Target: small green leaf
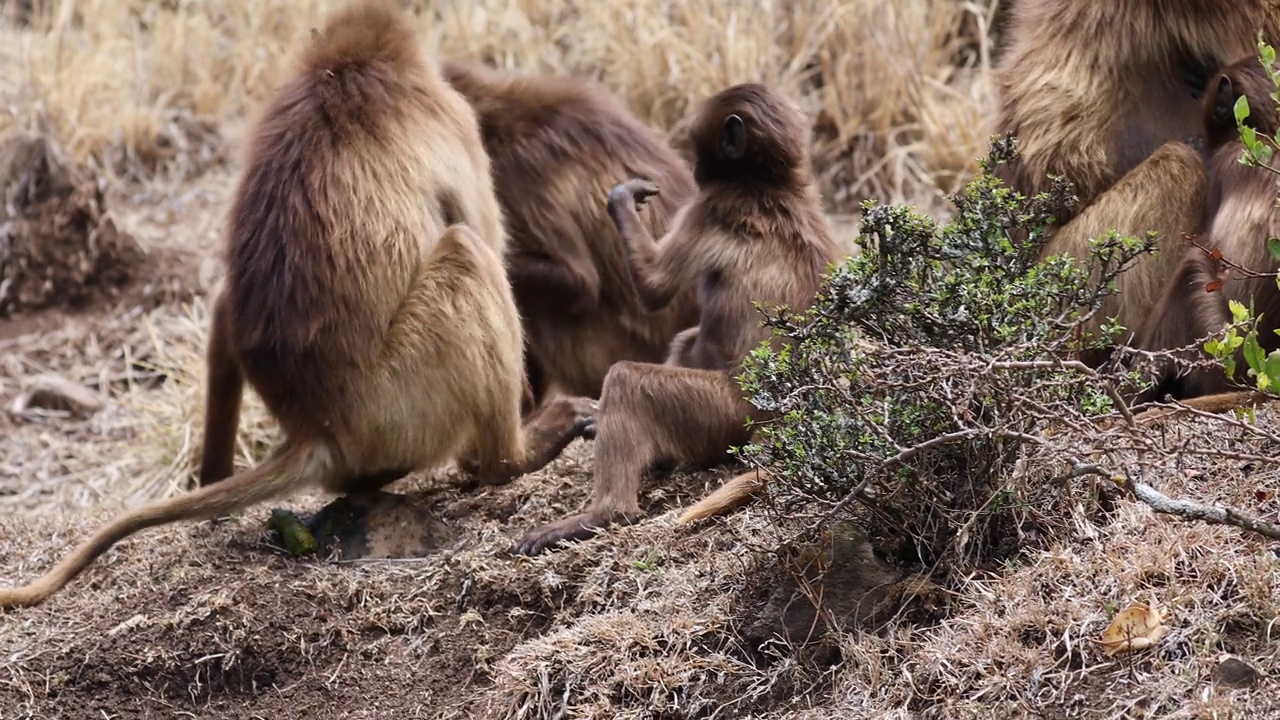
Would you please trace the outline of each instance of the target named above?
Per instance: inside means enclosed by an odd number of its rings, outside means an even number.
[[[1244,338],[1243,349],[1244,358],[1249,367],[1256,371],[1261,371],[1264,365],[1265,359],[1263,351],[1256,338],[1256,333],[1251,332]]]
[[[1239,323],[1244,322],[1247,318],[1248,314],[1248,310],[1244,304],[1236,300],[1233,299],[1228,302],[1234,323]]]
[[[1252,128],[1247,126],[1240,126],[1240,133],[1241,139],[1247,150],[1250,157],[1256,159],[1259,152],[1258,149],[1257,132]],[[1245,99],[1242,96],[1241,100]]]
[[[1280,351],[1274,351],[1266,357],[1265,368],[1265,373],[1269,379],[1280,379]]]
[[[1238,98],[1234,108],[1234,113],[1237,123],[1243,122],[1248,117],[1250,113],[1248,102],[1246,97],[1242,95]]]
[[[1272,258],[1280,260],[1280,238],[1274,237],[1269,237],[1267,240],[1267,248]]]

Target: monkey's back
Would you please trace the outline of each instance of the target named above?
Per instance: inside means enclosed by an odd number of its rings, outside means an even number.
[[[786,202],[755,203],[748,197],[714,197],[700,209],[719,222],[695,219],[709,227],[723,227],[718,237],[705,237],[704,242],[722,248],[710,272],[704,274],[699,283],[701,309],[699,345],[694,354],[701,357],[701,366],[711,370],[723,368],[738,374],[743,358],[764,340],[777,341],[770,328],[763,326],[755,302],[770,311],[782,305],[797,313],[807,309],[817,294],[829,264],[838,260],[841,254],[819,200],[811,186],[799,189],[800,197]]]
[[[315,408],[350,406],[353,383],[376,362],[388,329],[426,258],[454,213],[474,216],[473,201],[455,188],[487,187],[487,169],[468,152],[467,134],[476,135],[475,120],[464,100],[429,72],[407,27],[372,4],[339,15],[304,55],[302,66],[266,107],[251,136],[246,163],[230,215],[227,251],[227,284],[234,349],[246,375],[273,414],[296,419],[298,425],[322,428],[342,419],[315,415]],[[488,230],[482,217],[475,229]]]
[[[625,248],[605,210],[607,194],[616,183],[637,176],[656,182],[663,192],[649,201],[645,218],[651,233],[660,237],[674,212],[697,191],[692,174],[676,152],[651,129],[630,114],[616,98],[577,79],[498,72],[484,67],[446,64],[445,76],[471,103],[478,115],[484,144],[491,159],[495,188],[504,205],[512,245],[539,248],[555,243],[567,243],[588,250],[603,273],[602,302],[615,307],[630,302],[630,295],[618,292],[630,284]]]
[[[1047,189],[1047,174],[1061,174],[1073,183],[1082,208],[1167,141],[1184,141],[1203,134],[1197,99],[1185,81],[1183,67],[1199,62],[1230,62],[1255,49],[1252,40],[1259,23],[1271,34],[1280,21],[1275,0],[1172,0],[1026,0],[1013,6],[1008,48],[995,73],[1002,100],[995,130],[1018,134],[1021,157],[998,170],[1014,187],[1027,194]]]
[[[693,197],[697,189],[690,170],[679,156],[656,132],[634,117],[615,97],[578,79],[502,72],[479,65],[445,64],[444,77],[469,100],[478,115],[484,144],[491,159],[494,187],[504,207],[512,263],[520,263],[519,255],[548,256],[571,265],[579,258],[588,259],[599,278],[598,306],[588,313],[573,315],[540,299],[521,301],[531,351],[544,357],[565,392],[595,395],[608,368],[619,358],[660,362],[674,333],[698,322],[696,292],[683,290],[671,304],[656,313],[644,312],[634,295],[627,248],[607,212],[606,200],[613,185],[636,176],[654,181],[662,192],[649,200],[641,217],[654,237],[662,237],[677,209]],[[517,286],[517,299],[531,293]]]
[[[1280,265],[1268,252],[1267,238],[1280,236],[1280,214],[1275,201],[1280,188],[1275,175],[1267,169],[1247,166],[1240,162],[1244,147],[1238,136],[1214,148],[1208,163],[1208,186],[1205,225],[1208,247],[1219,247],[1224,258],[1239,264],[1260,276],[1241,275],[1228,278],[1215,296],[1221,307],[1218,321],[1225,322],[1229,317],[1228,302],[1234,300],[1253,308],[1256,315],[1261,315],[1258,340],[1267,352],[1280,347],[1280,340],[1271,329],[1280,328],[1280,292],[1272,275]],[[1274,136],[1277,130],[1277,117],[1270,95],[1272,88],[1269,78],[1258,78],[1266,73],[1255,59],[1247,69],[1240,69],[1233,73],[1238,92],[1248,98],[1250,106],[1250,123],[1262,136]],[[1204,257],[1205,266],[1213,272],[1202,280],[1209,280],[1222,270],[1220,262]],[[1194,292],[1204,292],[1202,284]],[[1210,323],[1208,327],[1215,330],[1218,325]]]

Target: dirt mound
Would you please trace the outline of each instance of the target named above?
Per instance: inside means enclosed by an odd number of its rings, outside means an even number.
[[[877,571],[784,593],[787,579],[776,575],[776,510],[764,499],[712,524],[676,527],[678,511],[734,472],[681,472],[643,488],[645,521],[564,550],[532,558],[511,556],[511,544],[525,530],[577,509],[590,493],[591,444],[577,441],[548,468],[504,486],[468,493],[417,475],[392,488],[415,496],[452,529],[454,541],[427,559],[335,562],[283,555],[265,524],[275,504],[255,506],[228,522],[182,524],[146,531],[116,546],[45,606],[0,613],[0,717],[156,717],[187,713],[200,717],[491,718],[956,717],[1145,717],[1276,716],[1280,651],[1274,633],[1280,613],[1280,548],[1232,529],[1168,521],[1135,502],[1075,510],[1079,535],[951,588],[947,619],[881,602],[920,588],[885,587],[854,613],[875,615],[888,626],[847,630],[834,653],[813,659],[779,641],[762,643],[761,620],[779,614],[790,637],[826,624],[803,604],[828,593],[836,606],[849,603],[849,588],[886,583]],[[125,504],[125,476],[76,503],[70,494],[80,479],[60,480],[67,502],[35,512],[0,513],[0,585],[31,580]],[[1239,507],[1272,501],[1277,476],[1231,459],[1162,478],[1162,489]],[[1154,650],[1109,660],[1095,644],[1117,608],[1140,599],[1172,607],[1171,634]],[[114,443],[86,434],[79,443],[60,446],[62,464],[136,461],[152,441],[125,437]],[[1249,689],[1228,689],[1212,679],[1227,654],[1265,677]],[[300,495],[277,504],[304,513],[319,509],[328,498]],[[1263,407],[1257,415],[1265,425],[1280,421],[1280,407]],[[123,468],[124,475],[158,463],[153,458]]]
[[[577,507],[589,487],[589,445],[579,442],[544,472],[474,495],[418,478],[399,490],[417,495],[458,532],[456,543],[422,560],[349,562],[339,566],[319,558],[292,559],[279,550],[265,524],[272,505],[256,506],[231,522],[182,524],[143,533],[113,549],[68,588],[40,607],[0,613],[0,672],[15,680],[0,685],[0,706],[40,717],[106,713],[119,718],[144,717],[181,707],[208,717],[457,717],[650,716],[701,717],[718,705],[765,709],[780,700],[758,686],[762,674],[734,638],[734,621],[755,606],[755,594],[742,592],[758,559],[731,534],[708,529],[674,532],[674,512],[658,521],[612,531],[607,538],[537,558],[513,557],[509,549],[519,532]],[[113,512],[106,506],[79,518],[0,517],[0,574],[6,584],[31,578]],[[702,492],[707,474],[686,474],[647,498],[658,512]],[[294,497],[280,505],[313,511],[325,501],[318,495]],[[50,542],[50,526],[71,528]]]
[[[0,146],[0,319],[16,313],[58,307],[78,310],[98,300],[113,297],[145,273],[147,258],[135,239],[119,229],[106,211],[103,190],[95,175],[85,168],[70,165],[48,138],[36,134],[11,137]]]

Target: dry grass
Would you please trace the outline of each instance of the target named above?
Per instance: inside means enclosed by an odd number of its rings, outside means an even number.
[[[861,635],[846,640],[848,662],[835,708],[915,706],[927,717],[1020,717],[1031,714],[1055,717],[1146,717],[1173,718],[1275,717],[1280,711],[1274,680],[1280,672],[1280,561],[1275,544],[1233,529],[1170,521],[1139,504],[1124,501],[1112,513],[1098,514],[1076,509],[1073,537],[1030,556],[1000,575],[978,575],[957,589],[955,615],[944,624],[907,635],[902,629],[888,637]],[[1183,475],[1162,478],[1162,491],[1243,507],[1255,506],[1259,489],[1275,491],[1280,480],[1274,472],[1260,473],[1244,462],[1201,462]],[[1157,603],[1172,610],[1171,631],[1155,651],[1107,658],[1092,641],[1102,635],[1115,612],[1135,602]],[[1210,675],[1223,656],[1238,657],[1273,679],[1250,691],[1215,686]],[[1268,425],[1280,417],[1277,407],[1260,411],[1258,421]]]
[[[1143,506],[1122,501],[1109,515],[1080,508],[1074,535],[1000,574],[978,575],[954,590],[952,617],[940,625],[920,626],[899,618],[879,632],[854,631],[843,639],[844,663],[824,673],[783,656],[768,661],[739,641],[738,628],[756,613],[761,556],[752,546],[770,536],[770,522],[759,508],[749,508],[717,526],[676,529],[677,508],[701,490],[702,479],[684,474],[649,498],[654,516],[639,526],[611,531],[594,542],[530,560],[505,554],[515,534],[575,507],[585,496],[590,463],[587,446],[579,442],[547,470],[475,496],[408,484],[450,520],[460,536],[456,545],[426,560],[336,565],[275,555],[263,531],[264,505],[225,526],[183,525],[152,531],[117,547],[71,587],[41,608],[12,613],[0,627],[0,705],[46,717],[75,708],[138,715],[175,707],[223,717],[281,716],[315,708],[348,717],[743,717],[1269,717],[1278,710],[1273,684],[1242,692],[1214,686],[1207,679],[1219,656],[1229,652],[1273,677],[1280,672],[1280,561],[1266,544],[1227,529],[1185,525],[1158,518]],[[64,553],[109,510],[59,517],[71,530],[48,540],[49,513],[0,519],[0,576],[27,577]],[[1152,599],[1173,608],[1173,631],[1158,649],[1111,661],[1093,643],[1117,608]],[[1213,483],[1194,473],[1167,483],[1169,492],[1196,492],[1222,502],[1244,505],[1255,487],[1276,482],[1214,466]],[[289,503],[314,509],[321,499],[307,495]],[[1271,407],[1261,419],[1280,419]]]
[[[658,128],[671,129],[699,100],[734,82],[767,81],[795,95],[813,114],[818,133],[815,156],[834,204],[846,207],[868,195],[887,201],[930,200],[967,179],[982,151],[991,96],[986,35],[982,33],[991,2],[859,0],[730,1],[580,3],[569,0],[481,0],[465,3],[412,1],[424,45],[441,56],[476,59],[520,70],[569,73],[596,79]],[[77,160],[91,161],[125,178],[162,172],[191,177],[226,156],[220,133],[232,137],[281,78],[291,56],[337,0],[238,2],[145,2],[141,0],[35,0],[36,11],[29,27],[0,24],[0,57],[8,70],[0,110],[0,136],[12,127],[51,131]],[[955,66],[962,56],[971,67]]]
[[[268,548],[263,505],[224,525],[186,524],[146,532],[115,548],[44,607],[0,615],[0,717],[450,717],[1159,717],[1261,717],[1276,714],[1274,679],[1251,691],[1214,690],[1205,679],[1220,653],[1234,653],[1274,677],[1280,673],[1280,562],[1274,547],[1230,529],[1174,523],[1126,500],[1107,513],[1080,507],[1070,534],[1020,564],[952,587],[952,616],[939,626],[916,625],[902,617],[876,632],[854,631],[842,638],[844,662],[824,671],[785,655],[765,660],[744,645],[738,629],[758,611],[768,521],[757,507],[710,526],[676,529],[673,514],[725,475],[685,474],[645,490],[649,521],[545,558],[512,558],[505,552],[519,532],[577,508],[589,491],[589,445],[579,443],[544,471],[474,496],[408,481],[459,533],[456,545],[425,561],[342,564],[284,558]],[[26,376],[54,370],[106,393],[108,408],[89,419],[0,416],[0,583],[29,580],[120,508],[179,489],[191,474],[201,418],[206,295],[219,273],[213,258],[235,165],[235,140],[301,40],[335,1],[36,1],[39,16],[28,29],[0,24],[0,122],[0,137],[14,128],[48,130],[76,157],[115,177],[112,213],[149,250],[177,255],[181,299],[152,310],[34,320],[29,335],[0,323],[0,399],[7,404]],[[764,79],[790,89],[814,112],[816,155],[833,208],[867,196],[928,204],[966,178],[982,151],[991,96],[985,35],[959,29],[987,11],[985,3],[867,0],[594,4],[554,0],[416,1],[424,43],[445,53],[523,69],[575,73],[599,79],[654,125],[671,129],[698,99],[733,81]],[[1153,598],[1174,608],[1174,631],[1156,650],[1112,661],[1090,643],[1119,606]],[[1225,462],[1159,481],[1162,489],[1246,508],[1278,481]],[[242,420],[240,465],[256,461],[275,433],[252,395]],[[286,504],[314,509],[322,499],[308,494]],[[1280,408],[1260,410],[1260,422],[1280,421]]]

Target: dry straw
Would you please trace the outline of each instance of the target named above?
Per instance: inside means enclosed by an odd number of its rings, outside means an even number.
[[[411,2],[425,47],[439,54],[535,72],[569,73],[597,80],[657,128],[670,129],[701,99],[734,82],[772,82],[801,100],[816,120],[815,158],[835,202],[847,205],[871,194],[884,201],[929,198],[958,186],[975,168],[974,159],[982,152],[991,97],[989,44],[985,28],[993,11],[982,3],[870,0],[697,0],[667,4],[634,0],[596,4],[571,0],[493,0],[420,2]],[[0,24],[0,57],[5,65],[0,134],[12,127],[50,128],[76,159],[93,161],[122,176],[157,170],[193,175],[208,165],[219,131],[241,127],[275,85],[299,46],[336,0],[153,2],[138,0],[35,0],[30,25]]]

